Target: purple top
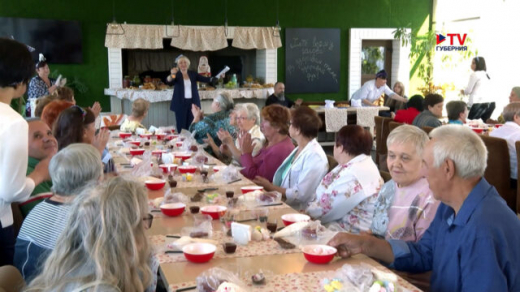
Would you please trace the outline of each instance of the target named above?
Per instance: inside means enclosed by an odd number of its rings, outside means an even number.
[[[241,164],[244,168],[240,172],[249,179],[253,179],[257,176],[261,176],[272,182],[274,175],[276,171],[286,158],[293,150],[295,147],[288,136],[284,140],[272,146],[263,148],[259,151],[258,155],[254,157],[250,154],[242,154],[240,160]]]

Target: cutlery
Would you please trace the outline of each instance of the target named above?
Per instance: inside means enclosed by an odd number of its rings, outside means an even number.
[[[241,179],[240,177],[239,179],[228,182],[228,184],[231,184],[242,180]]]
[[[181,288],[176,290],[176,292],[181,292],[186,291],[193,290],[197,288],[197,286],[191,286],[189,287]]]

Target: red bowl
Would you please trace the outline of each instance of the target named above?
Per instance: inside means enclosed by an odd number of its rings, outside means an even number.
[[[188,152],[174,152],[173,154],[175,158],[179,158],[183,160],[190,159],[192,154]]]
[[[137,155],[143,155],[145,151],[145,149],[130,149],[130,154],[134,156]]]
[[[138,147],[141,146],[142,143],[139,141],[129,141],[127,142],[133,145],[138,146]]]
[[[227,166],[215,166],[214,165],[213,170],[215,173],[225,168]]]
[[[178,166],[177,164],[162,164],[158,166],[160,167],[159,168],[163,170],[164,173],[167,173],[172,172],[176,170]]]
[[[151,138],[152,134],[140,134],[139,137],[143,138],[147,138],[149,140]]]
[[[478,134],[479,134],[483,133],[483,129],[481,128],[472,128],[472,130]]]
[[[503,126],[503,124],[495,124],[494,126],[495,128],[499,128]]]
[[[170,141],[174,139],[174,135],[167,135],[165,138],[165,140]]]
[[[176,142],[176,147],[182,147],[183,143],[184,142]]]
[[[205,214],[209,215],[215,220],[219,219],[222,215],[223,217],[227,210],[228,209],[224,206],[212,205],[214,206],[205,206],[200,208],[200,212],[203,214]]]
[[[258,190],[263,190],[263,187],[261,186],[244,186],[246,187],[241,187],[241,190],[242,194],[247,194],[245,193],[252,192]]]
[[[181,215],[184,212],[186,205],[182,203],[172,203],[170,204],[165,204],[160,206],[161,210],[162,213],[167,216],[173,217]]]
[[[216,250],[216,246],[212,244],[206,243],[194,243],[186,245],[182,248],[184,255],[188,261],[195,263],[203,263],[207,262],[212,259],[214,255]]]
[[[334,257],[337,252],[336,248],[330,246],[324,245],[307,245],[302,247],[302,251],[305,257],[309,262],[319,264],[326,264],[333,260]]]
[[[166,181],[161,179],[158,179],[154,180],[149,180],[145,181],[145,184],[148,189],[153,190],[159,190],[163,188],[165,186],[166,182]]]
[[[120,132],[119,135],[119,137],[123,139],[128,138],[132,136],[132,133],[130,133]]]
[[[178,169],[181,174],[190,173],[195,173],[197,168],[196,166],[179,166]]]
[[[286,214],[281,216],[281,218],[285,226],[288,226],[294,223],[299,222],[303,222],[310,221],[310,217],[308,215],[297,213],[292,213],[290,214]]]
[[[166,136],[166,134],[157,134],[155,135],[157,139],[158,140],[163,140]]]
[[[162,156],[163,153],[167,153],[166,152],[165,150],[153,150],[152,153],[152,155],[158,156],[158,157]]]

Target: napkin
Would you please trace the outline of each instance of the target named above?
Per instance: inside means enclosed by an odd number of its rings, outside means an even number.
[[[308,222],[296,222],[286,227],[279,231],[274,234],[274,238],[281,237],[288,237],[298,235],[298,232],[304,228],[310,223]]]
[[[233,222],[231,224],[232,235],[234,240],[237,244],[243,245],[247,245],[251,239],[251,226],[244,224]]]

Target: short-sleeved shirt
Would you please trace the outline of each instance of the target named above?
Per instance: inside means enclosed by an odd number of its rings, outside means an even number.
[[[365,100],[365,99],[371,102],[373,102],[380,98],[383,93],[384,93],[389,96],[391,96],[395,94],[385,83],[385,85],[378,88],[376,86],[376,79],[368,81],[352,95],[352,99],[361,100]]]
[[[31,80],[28,87],[27,94],[28,94],[28,98],[37,98],[48,95],[50,94],[46,83],[38,76],[34,76]],[[51,86],[55,84],[56,80],[57,79],[49,78],[49,80],[51,84]]]

